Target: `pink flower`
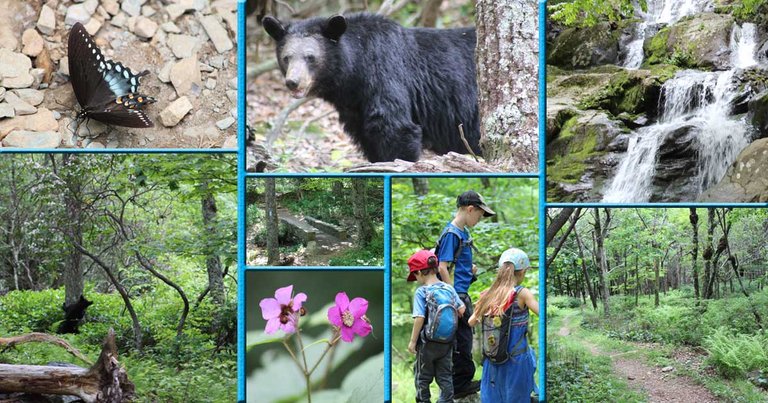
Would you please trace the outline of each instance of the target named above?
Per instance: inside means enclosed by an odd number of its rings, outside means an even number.
[[[340,329],[341,339],[346,342],[352,342],[355,334],[361,337],[367,336],[371,332],[372,328],[365,315],[368,307],[368,301],[363,298],[354,298],[351,302],[345,292],[339,292],[335,298],[336,305],[332,306],[328,311],[328,319],[332,324]]]
[[[280,329],[290,335],[296,331],[297,319],[297,314],[301,309],[302,303],[306,301],[307,297],[305,293],[298,293],[294,298],[292,296],[293,284],[285,287],[275,290],[275,298],[263,298],[259,304],[262,310],[262,316],[267,322],[264,333],[271,334]]]

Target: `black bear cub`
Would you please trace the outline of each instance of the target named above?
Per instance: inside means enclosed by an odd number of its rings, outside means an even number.
[[[79,333],[79,327],[80,321],[84,318],[86,309],[94,302],[87,300],[82,294],[78,301],[70,305],[62,304],[62,308],[65,313],[65,319],[60,324],[56,333],[62,334],[71,333]]]
[[[476,37],[475,28],[444,29],[406,28],[382,16],[361,13],[344,16],[338,15],[328,18],[315,18],[283,24],[273,17],[265,17],[262,22],[267,33],[276,41],[278,62],[288,88],[296,98],[312,95],[322,98],[335,106],[345,130],[370,162],[391,161],[397,158],[410,161],[418,161],[423,147],[442,155],[450,151],[468,153],[467,143],[475,154],[480,155],[477,89],[474,59]],[[462,140],[459,128],[461,124],[467,144]]]

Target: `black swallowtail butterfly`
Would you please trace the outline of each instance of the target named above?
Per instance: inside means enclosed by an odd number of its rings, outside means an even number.
[[[141,77],[150,73],[146,70],[137,75],[119,62],[110,61],[104,57],[93,39],[81,23],[76,23],[71,29],[68,41],[69,73],[75,96],[82,109],[77,114],[78,121],[89,118],[111,125],[139,128],[154,127],[153,123],[141,109],[145,105],[156,102],[154,98],[138,93],[139,81]]]

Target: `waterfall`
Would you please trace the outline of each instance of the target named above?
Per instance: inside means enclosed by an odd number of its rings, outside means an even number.
[[[603,202],[648,202],[653,193],[652,186],[659,160],[659,151],[666,137],[677,130],[687,130],[696,137],[691,141],[695,151],[695,176],[692,180],[698,190],[696,196],[719,181],[740,151],[748,145],[749,133],[747,123],[742,119],[730,119],[730,104],[736,94],[736,89],[733,80],[735,70],[723,72],[703,72],[687,70],[680,72],[662,86],[659,123],[639,129],[631,139],[626,153],[616,171],[616,175],[604,195]]]
[[[731,47],[732,51],[731,60],[733,66],[737,68],[747,68],[758,64],[755,58],[755,53],[757,45],[757,30],[755,24],[749,23],[744,23],[741,28],[735,23],[731,35]]]
[[[627,46],[627,55],[622,66],[628,69],[637,69],[641,66],[644,57],[643,50],[643,45],[646,38],[646,32],[652,26],[657,26],[660,24],[670,24],[676,22],[682,18],[699,12],[712,11],[714,7],[712,0],[647,0],[647,12],[643,12],[638,2],[635,2],[635,6],[636,14],[643,20],[636,25],[634,33],[634,38]]]

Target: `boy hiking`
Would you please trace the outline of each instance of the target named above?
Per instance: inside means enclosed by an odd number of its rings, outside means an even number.
[[[409,272],[408,281],[418,281],[421,285],[414,294],[413,312],[414,324],[408,348],[409,352],[417,355],[414,370],[417,402],[430,402],[430,384],[434,378],[440,389],[439,403],[452,403],[454,397],[452,377],[452,356],[459,319],[465,312],[465,307],[453,287],[437,279],[437,257],[429,250],[420,250],[408,259]]]
[[[532,401],[531,392],[537,392],[534,380],[535,364],[535,356],[526,339],[529,317],[529,310],[539,314],[539,305],[532,292],[522,286],[526,271],[530,266],[529,258],[522,250],[511,248],[503,252],[499,260],[499,268],[497,276],[490,288],[483,292],[477,302],[475,311],[468,320],[470,326],[481,324],[483,355],[484,356],[480,395],[482,403],[527,403]]]
[[[472,338],[473,332],[466,319],[473,313],[472,302],[468,294],[470,285],[475,279],[476,268],[473,262],[473,252],[474,246],[468,229],[474,227],[482,218],[492,216],[496,213],[488,207],[481,196],[477,192],[470,190],[459,195],[457,199],[457,210],[454,218],[443,230],[439,239],[436,254],[439,261],[439,271],[440,279],[453,286],[467,310],[467,314],[460,318],[456,338],[456,348],[453,354],[453,384],[456,398],[461,398],[477,393],[480,388],[480,383],[473,380],[475,372],[475,365],[472,359]],[[450,276],[453,268],[454,276]]]

